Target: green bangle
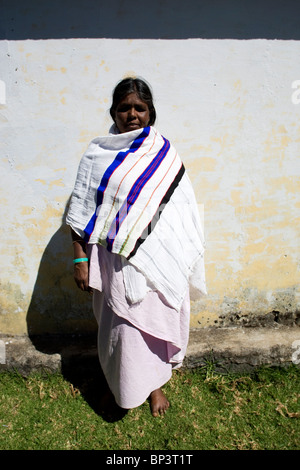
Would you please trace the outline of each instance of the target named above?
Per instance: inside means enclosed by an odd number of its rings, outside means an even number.
[[[75,263],[86,262],[88,261],[88,258],[76,258],[78,259],[74,259],[73,261],[74,265]]]

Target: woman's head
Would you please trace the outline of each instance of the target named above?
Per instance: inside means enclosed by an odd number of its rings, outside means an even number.
[[[152,94],[150,88],[144,80],[137,78],[126,78],[117,84],[113,93],[113,101],[110,110],[111,116],[121,133],[142,127],[150,126],[154,124],[156,117],[156,112],[154,107]]]

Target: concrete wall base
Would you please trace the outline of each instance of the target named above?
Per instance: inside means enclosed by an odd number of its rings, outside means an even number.
[[[300,365],[300,327],[282,327],[275,328],[208,328],[191,330],[189,344],[183,367],[190,368],[213,366],[216,371],[227,372],[248,372],[260,366],[285,366],[293,364]],[[1,347],[0,362],[0,371],[8,370],[17,371],[22,375],[26,376],[33,372],[62,372],[72,369],[74,373],[98,368],[97,345],[96,335],[92,336],[48,336],[30,338],[26,336],[0,336]]]

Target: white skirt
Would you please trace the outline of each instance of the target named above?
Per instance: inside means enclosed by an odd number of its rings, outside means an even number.
[[[100,364],[109,386],[119,406],[126,409],[137,407],[146,401],[151,392],[161,387],[171,379],[172,369],[180,367],[186,351],[189,333],[190,303],[188,293],[179,313],[170,307],[158,292],[151,290],[147,292],[143,300],[131,305],[126,296],[122,271],[122,262],[119,255],[111,254],[99,245],[92,245],[90,255],[90,285],[93,289],[93,304],[94,312],[98,325],[98,351]]]

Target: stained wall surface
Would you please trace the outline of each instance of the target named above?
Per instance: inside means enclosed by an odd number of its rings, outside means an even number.
[[[246,10],[224,16],[223,29],[214,22],[206,1],[201,11],[210,19],[211,28],[206,34],[202,17],[197,38],[197,23],[185,24],[180,23],[180,14],[168,18],[166,9],[160,10],[169,28],[164,37],[162,18],[152,30],[148,25],[144,38],[140,36],[140,15],[132,24],[127,11],[120,10],[122,2],[112,2],[115,12],[110,38],[105,31],[83,35],[78,18],[83,7],[71,11],[71,20],[65,24],[65,34],[60,22],[50,25],[54,9],[46,1],[39,17],[33,7],[18,13],[16,0],[9,4],[2,1],[6,14],[0,29],[0,160],[2,181],[0,191],[1,213],[0,332],[5,334],[89,332],[95,328],[91,307],[91,297],[77,290],[72,277],[72,250],[69,231],[63,220],[75,179],[80,157],[93,137],[107,133],[111,123],[108,111],[113,87],[122,78],[129,75],[142,76],[152,85],[158,117],[156,127],[175,144],[193,183],[203,222],[207,246],[205,255],[208,296],[192,304],[191,327],[233,325],[271,318],[295,320],[299,310],[300,142],[300,43],[293,27],[294,15],[290,13],[290,26],[276,36],[280,17],[278,8],[278,21],[265,26],[267,34],[262,36],[263,25],[254,31],[255,11],[251,10],[247,20]],[[154,2],[157,14],[161,2]]]

